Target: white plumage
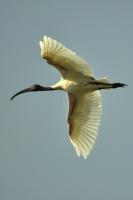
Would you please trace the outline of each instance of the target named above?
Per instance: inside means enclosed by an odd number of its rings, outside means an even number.
[[[74,147],[78,156],[82,155],[85,159],[89,155],[96,141],[102,108],[100,91],[99,90],[103,89],[107,89],[120,87],[124,87],[126,85],[122,83],[110,83],[108,79],[105,77],[101,79],[97,80],[94,78],[90,67],[86,61],[80,57],[74,52],[65,47],[60,43],[53,39],[49,37],[44,36],[43,41],[39,42],[41,50],[41,54],[42,58],[46,59],[48,63],[54,66],[61,74],[61,80],[53,86],[49,87],[43,87],[39,85],[34,85],[19,92],[14,95],[11,100],[16,96],[22,93],[33,91],[63,90],[68,93],[69,105],[68,121],[69,127],[69,132],[70,140]]]
[[[54,40],[49,37],[45,36],[43,41],[40,41],[41,55],[44,59],[46,59],[48,63],[54,66],[59,70],[62,75],[63,79],[53,87],[57,87],[57,85],[61,85],[64,90],[68,92],[69,100],[69,113],[68,117],[69,129],[70,140],[74,147],[78,156],[82,155],[85,159],[88,156],[96,140],[98,128],[100,122],[101,106],[101,97],[99,91],[89,91],[87,83],[91,80],[93,75],[87,62],[78,56],[73,52],[65,47],[61,44]]]

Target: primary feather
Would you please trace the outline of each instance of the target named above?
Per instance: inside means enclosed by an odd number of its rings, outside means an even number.
[[[40,41],[41,55],[44,59],[46,59],[48,63],[56,67],[60,72],[65,79],[65,75],[67,74],[67,76],[72,74],[73,72],[74,76],[78,75],[82,76],[83,75],[88,77],[92,76],[92,73],[90,67],[86,61],[80,57],[74,52],[65,47],[60,43],[53,39],[49,37],[44,36],[44,40],[42,41]]]
[[[73,145],[76,151],[78,156],[82,155],[86,159],[92,149],[96,141],[98,129],[100,123],[101,109],[102,111],[101,100],[101,96],[99,91],[93,91],[95,92],[90,92],[79,95],[79,96],[77,99],[75,107],[73,111],[69,120],[70,120],[70,126],[71,126],[69,134],[70,136],[71,142]]]
[[[48,63],[56,67],[60,72],[63,78],[59,84],[64,84],[64,90],[68,91],[69,103],[69,112],[68,116],[69,132],[70,140],[74,147],[78,156],[82,155],[85,158],[87,158],[95,143],[97,137],[97,133],[100,121],[101,107],[101,97],[99,91],[86,90],[83,86],[91,80],[93,75],[89,65],[85,60],[80,57],[74,52],[65,47],[60,43],[53,39],[49,37],[44,36],[43,41],[40,41],[41,55],[44,59],[46,59]],[[71,85],[71,90],[67,88]]]

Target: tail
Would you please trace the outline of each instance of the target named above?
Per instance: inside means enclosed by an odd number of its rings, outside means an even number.
[[[110,84],[110,82],[108,78],[106,77],[104,77],[98,80],[97,81],[101,83]]]

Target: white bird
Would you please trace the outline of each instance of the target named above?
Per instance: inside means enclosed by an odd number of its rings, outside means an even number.
[[[80,57],[74,52],[70,50],[64,46],[60,43],[50,37],[44,36],[43,41],[40,41],[41,55],[42,58],[46,59],[48,63],[54,66],[60,72],[61,76],[61,80],[56,84],[49,87],[45,87],[35,84],[30,87],[20,91],[13,96],[11,100],[18,95],[26,92],[37,91],[45,91],[62,90],[68,93],[69,105],[68,121],[69,127],[69,132],[70,140],[75,149],[78,156],[82,155],[85,159],[89,155],[96,141],[102,108],[101,101],[101,95],[99,90],[106,89],[123,87],[127,85],[123,83],[110,83],[108,79],[105,77],[101,79],[97,80],[94,77],[90,68],[90,67],[86,61]]]

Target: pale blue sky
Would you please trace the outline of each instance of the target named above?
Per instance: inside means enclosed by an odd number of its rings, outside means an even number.
[[[0,80],[1,91],[0,114],[0,200],[40,200],[45,199],[50,200],[54,199],[63,200],[71,199],[76,200],[118,200],[133,199],[133,141],[132,110],[133,94],[132,90],[133,58],[133,1],[127,0],[81,0],[37,0],[22,0],[0,0]],[[86,160],[77,157],[68,137],[68,127],[66,122],[67,116],[67,95],[62,92],[57,92],[26,94],[17,98],[12,102],[8,99],[17,91],[35,83],[45,85],[50,85],[59,80],[60,74],[40,58],[40,51],[38,43],[44,34],[53,37],[85,58],[91,65],[96,78],[104,76],[108,76],[112,82],[123,82],[129,85],[127,88],[114,90],[108,92],[102,91],[103,101],[103,110],[102,119],[97,142],[89,158]]]

